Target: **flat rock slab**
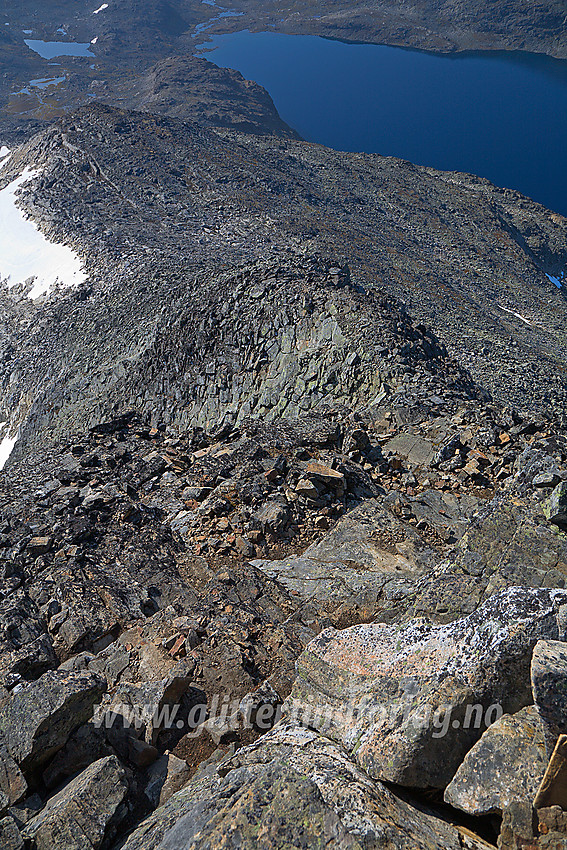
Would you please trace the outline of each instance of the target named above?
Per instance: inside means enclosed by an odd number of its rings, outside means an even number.
[[[374,603],[389,582],[406,580],[409,590],[412,586],[411,580],[401,568],[402,559],[400,559],[400,571],[392,573],[386,569],[364,567],[355,563],[341,560],[329,562],[303,557],[292,557],[277,561],[256,560],[251,562],[270,577],[276,579],[292,592],[298,594],[305,599],[314,600],[331,607],[344,603],[355,603],[361,605]]]
[[[429,465],[437,453],[437,449],[434,444],[424,439],[413,434],[398,434],[387,442],[383,449],[385,455],[389,452],[393,454],[397,454],[405,458],[414,466],[429,466]]]
[[[512,715],[504,715],[486,730],[481,738],[468,753],[445,793],[444,798],[447,803],[472,815],[480,815],[503,812],[508,806],[518,800],[532,802],[546,770],[547,760],[543,730],[539,716],[534,706],[529,706]]]
[[[380,503],[379,499],[368,499],[341,518],[337,524],[320,542],[309,547],[304,554],[305,557],[321,561],[347,561],[381,572],[393,574],[405,572],[419,574],[431,565],[432,558],[437,558],[437,553],[425,543],[419,533],[395,516]]]
[[[33,850],[97,850],[101,845],[111,821],[129,789],[125,771],[115,756],[108,756],[92,764],[49,800],[43,811],[27,824],[24,831],[25,837],[33,842]]]
[[[407,786],[446,788],[466,755],[488,725],[504,711],[513,713],[531,702],[529,667],[533,647],[540,638],[556,639],[558,635],[557,610],[567,597],[564,591],[521,588],[512,588],[494,595],[470,616],[443,626],[419,619],[404,625],[367,624],[340,631],[326,629],[308,645],[297,662],[298,677],[284,709],[289,716],[324,733],[342,745],[371,776]]]
[[[307,599],[315,599],[321,603],[341,604],[345,602],[363,605],[374,604],[390,583],[400,583],[410,589],[415,577],[423,573],[437,554],[423,540],[415,530],[397,518],[376,499],[368,499],[343,517],[322,540],[308,548],[303,555],[279,560],[256,560],[251,562],[268,575],[284,584],[288,589]]]
[[[281,724],[254,744],[239,751],[230,759],[201,772],[184,788],[144,821],[125,843],[123,850],[220,850],[237,847],[241,850],[287,850],[294,847],[309,850],[363,850],[375,847],[386,847],[397,850],[489,850],[491,845],[437,817],[425,807],[415,808],[378,782],[373,781],[353,763],[339,746],[316,732],[289,724]]]

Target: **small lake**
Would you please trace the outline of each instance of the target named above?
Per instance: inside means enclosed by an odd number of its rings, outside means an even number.
[[[46,59],[50,59],[62,56],[89,57],[95,57],[91,50],[91,43],[87,43],[46,41],[33,39],[24,39],[25,43],[30,49]]]
[[[269,91],[283,119],[307,139],[340,150],[380,153],[445,170],[458,170],[485,176],[498,185],[517,189],[552,209],[567,215],[567,63],[535,55],[516,53],[482,53],[441,56],[379,45],[351,44],[316,37],[244,32],[212,38],[201,55],[220,66],[235,68],[247,78],[257,81]]]

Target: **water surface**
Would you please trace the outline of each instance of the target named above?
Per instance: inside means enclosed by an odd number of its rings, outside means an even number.
[[[567,215],[567,63],[529,54],[464,54],[449,57],[377,45],[349,44],[312,36],[243,32],[212,38],[213,52],[202,54],[221,67],[236,68],[246,77],[257,81],[270,92],[283,119],[305,138],[340,150],[372,152],[399,157],[441,169],[465,171],[484,176],[501,186],[515,188],[555,210]]]
[[[30,49],[46,59],[50,59],[61,56],[94,57],[90,49],[91,43],[85,43],[46,41],[31,39],[24,39],[25,43]]]

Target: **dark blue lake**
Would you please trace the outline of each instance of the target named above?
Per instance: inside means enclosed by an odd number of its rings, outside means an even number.
[[[202,54],[220,66],[233,68],[268,89],[282,117],[306,139],[344,151],[361,151],[392,155],[441,169],[465,171],[484,176],[499,185],[517,189],[552,209],[567,215],[567,62],[522,53],[470,54],[447,57],[377,45],[350,44],[309,36],[245,32],[212,38],[213,52]]]

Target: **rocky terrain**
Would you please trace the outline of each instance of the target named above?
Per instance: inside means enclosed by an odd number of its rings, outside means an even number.
[[[0,788],[0,847],[12,850],[186,850],[289,848],[472,850],[566,847],[567,659],[567,459],[565,290],[552,283],[567,268],[567,221],[525,198],[469,175],[437,172],[395,159],[335,152],[301,141],[279,118],[266,92],[238,76],[194,59],[169,58],[193,14],[204,25],[219,9],[157,4],[132,43],[122,23],[91,8],[105,56],[104,37],[133,62],[92,89],[108,100],[66,114],[74,99],[12,124],[11,151],[0,153],[1,264],[12,263],[0,289]],[[33,242],[41,288],[12,261],[21,231]],[[81,9],[71,17],[64,2],[51,10],[73,39],[88,41]],[[55,250],[78,275],[47,279],[46,259]],[[137,51],[157,31],[143,63]],[[144,5],[125,4],[126,13],[139,16]]]
[[[247,135],[99,105],[89,107],[38,135],[15,151],[0,170],[0,189],[14,185],[26,169],[37,172],[19,188],[18,201],[50,239],[72,246],[82,262],[89,280],[46,297],[28,299],[29,286],[15,286],[2,296],[1,377],[4,437],[19,435],[15,451],[23,453],[130,405],[153,422],[177,426],[237,423],[244,416],[295,416],[321,403],[366,404],[395,390],[412,353],[398,338],[408,321],[419,338],[421,323],[432,327],[447,350],[495,400],[519,408],[563,414],[566,399],[564,293],[547,278],[567,267],[567,220],[514,193],[468,175],[437,172],[394,159],[335,152],[299,141]],[[393,296],[405,302],[411,318],[399,319]]]
[[[567,599],[567,436],[563,422],[540,415],[524,417],[491,402],[425,329],[417,330],[398,312],[390,343],[406,341],[397,390],[357,404],[317,407],[296,417],[266,421],[253,415],[211,431],[197,425],[181,432],[162,422],[155,428],[132,410],[70,435],[44,451],[10,463],[0,482],[0,561],[2,568],[0,687],[2,846],[10,848],[318,847],[489,848],[525,846],[554,847],[565,841],[562,786],[547,778],[535,815],[532,806],[558,735],[565,730],[563,698]],[[354,377],[365,374],[362,361],[351,366]]]
[[[473,3],[455,3],[444,0],[417,0],[394,3],[384,1],[369,3],[365,0],[352,0],[347,4],[332,0],[291,3],[284,8],[273,0],[259,0],[251,5],[227,0],[226,8],[244,13],[238,21],[223,19],[213,21],[206,32],[216,33],[232,29],[271,30],[299,34],[310,34],[354,42],[379,43],[443,53],[484,50],[513,50],[540,53],[563,59],[567,57],[567,42],[564,4],[556,0],[538,3],[520,0],[487,4]]]

